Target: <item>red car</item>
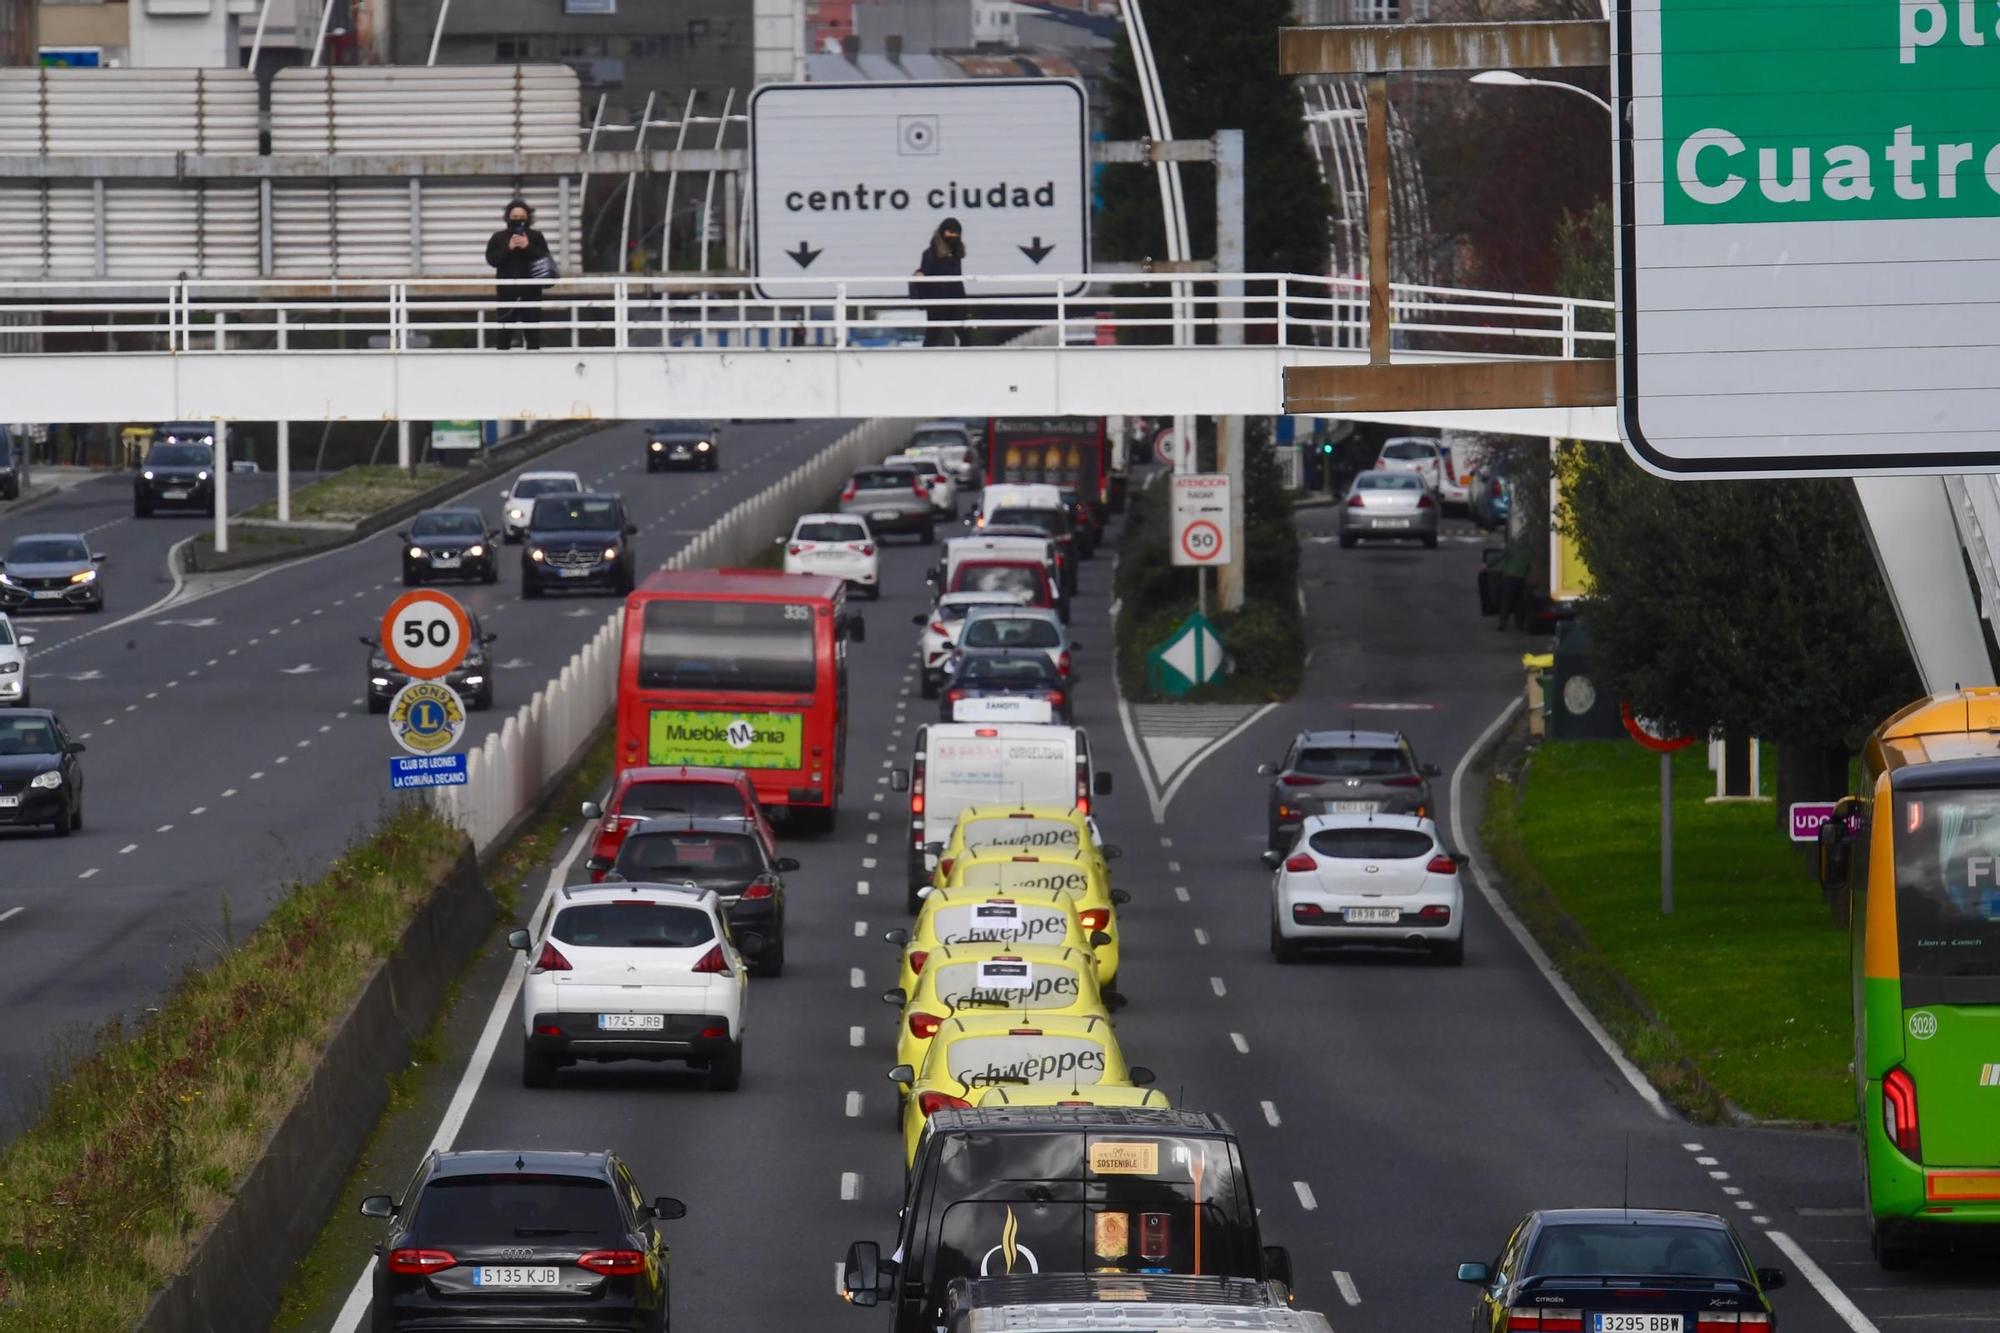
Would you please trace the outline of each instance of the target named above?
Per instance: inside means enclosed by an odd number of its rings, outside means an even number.
[[[629,768],[620,773],[603,807],[594,801],[582,803],[583,817],[601,820],[589,861],[592,882],[600,882],[614,861],[629,831],[648,820],[683,815],[700,818],[740,818],[755,825],[769,855],[776,857],[776,837],[760,805],[749,774],[743,770],[709,767],[674,766]]]

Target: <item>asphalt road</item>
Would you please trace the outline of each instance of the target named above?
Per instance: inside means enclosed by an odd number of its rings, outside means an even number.
[[[106,554],[107,612],[16,616],[31,645],[35,704],[54,708],[87,744],[84,831],[64,841],[33,831],[0,831],[0,941],[14,960],[0,984],[0,1007],[18,1019],[0,1027],[0,1134],[11,1134],[39,1105],[51,1058],[64,1055],[105,1022],[152,1005],[177,975],[256,925],[290,880],[313,874],[371,822],[389,799],[386,758],[393,750],[382,719],[366,713],[363,692],[366,653],[356,636],[373,633],[400,584],[399,541],[392,533],[262,573],[200,598],[146,611],[175,590],[164,560],[168,547],[206,522],[190,516],[133,520],[123,477],[88,483],[0,522],[0,542],[22,531],[85,531]],[[737,425],[724,435],[725,468],[716,474],[643,472],[639,425],[613,426],[535,461],[535,468],[575,468],[589,483],[624,492],[642,532],[635,540],[645,565],[663,562],[696,531],[840,434],[841,422]],[[472,716],[474,744],[552,677],[616,607],[613,597],[574,595],[522,602],[513,563],[519,548],[507,548],[502,582],[456,590],[497,635],[496,708]],[[270,478],[232,477],[243,505],[269,496]],[[497,523],[499,480],[472,494]]]
[[[1992,1323],[2000,1298],[1991,1270],[1919,1274],[1892,1282],[1855,1267],[1857,1226],[1826,1201],[1853,1199],[1852,1142],[1841,1136],[1692,1128],[1655,1110],[1572,1015],[1486,902],[1471,894],[1466,965],[1448,970],[1408,958],[1344,958],[1281,968],[1266,953],[1267,875],[1259,863],[1263,785],[1253,773],[1298,727],[1343,722],[1400,728],[1449,775],[1519,689],[1521,640],[1473,614],[1477,539],[1449,537],[1443,549],[1335,549],[1325,513],[1307,517],[1306,585],[1317,641],[1306,689],[1205,760],[1156,824],[1106,677],[1108,554],[1087,565],[1072,634],[1085,645],[1078,717],[1119,788],[1097,808],[1108,837],[1126,851],[1113,873],[1135,900],[1122,914],[1126,1008],[1117,1023],[1127,1058],[1152,1066],[1177,1104],[1221,1110],[1241,1133],[1268,1240],[1292,1247],[1302,1303],[1327,1311],[1341,1333],[1463,1328],[1472,1292],[1453,1281],[1457,1261],[1489,1258],[1526,1208],[1619,1201],[1732,1214],[1760,1262],[1794,1274],[1776,1299],[1787,1333],[1899,1327],[1974,1328]],[[892,1243],[903,1176],[887,1081],[896,1015],[876,998],[893,980],[897,955],[880,933],[907,920],[901,904],[902,803],[886,781],[935,707],[917,697],[909,618],[924,608],[921,550],[886,549],[883,598],[854,657],[854,733],[841,818],[831,835],[787,840],[805,868],[789,877],[788,973],[752,986],[743,1089],[719,1095],[677,1069],[582,1066],[548,1091],[520,1087],[518,1013],[507,1013],[493,1061],[464,1074],[475,1094],[454,1147],[613,1147],[629,1158],[645,1190],[684,1198],[690,1216],[674,1226],[674,1312],[682,1327],[785,1331],[882,1328],[885,1316],[848,1310],[834,1298],[837,1264],[854,1238]],[[1806,1279],[1791,1245],[1882,1322],[1835,1310],[1849,1296]],[[488,966],[466,1002],[484,1016],[505,969]],[[394,1161],[372,1187],[399,1189],[412,1163]]]

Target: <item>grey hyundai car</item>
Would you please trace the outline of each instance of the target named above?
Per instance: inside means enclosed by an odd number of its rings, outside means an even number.
[[[1307,815],[1384,812],[1430,817],[1436,813],[1429,779],[1442,773],[1436,764],[1420,763],[1407,739],[1399,732],[1350,730],[1300,732],[1279,762],[1260,765],[1257,772],[1272,778],[1267,801],[1267,841],[1272,852],[1289,851]]]

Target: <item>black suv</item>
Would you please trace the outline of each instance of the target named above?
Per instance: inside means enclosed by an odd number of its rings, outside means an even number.
[[[373,1275],[371,1330],[559,1328],[661,1333],[669,1327],[669,1250],[656,1224],[685,1217],[685,1204],[666,1196],[646,1202],[626,1164],[611,1152],[531,1151],[433,1151],[421,1165],[402,1199],[377,1194],[361,1200],[361,1215],[390,1222]]]
[[[522,591],[525,598],[539,597],[549,588],[602,588],[623,595],[634,588],[637,555],[628,539],[640,530],[630,521],[620,496],[592,493],[540,496],[530,514],[522,554]]]
[[[211,433],[200,437],[156,436],[134,481],[134,515],[147,518],[158,508],[182,508],[213,515],[215,504],[215,467]]]
[[[25,441],[16,440],[4,426],[0,426],[0,499],[17,500],[28,482],[28,464]]]
[[[654,423],[647,431],[646,468],[650,472],[666,469],[695,469],[715,471],[719,468],[719,433],[712,423],[693,421],[667,421]]]
[[[796,858],[772,855],[757,827],[740,819],[683,817],[647,819],[627,834],[613,863],[594,856],[586,865],[594,872],[604,872],[606,881],[689,883],[718,894],[730,929],[739,939],[745,930],[759,934],[764,942],[751,967],[752,975],[780,976],[785,962],[785,899],[783,874],[801,868]]]
[[[417,586],[439,578],[458,578],[490,584],[498,580],[498,548],[501,534],[489,527],[480,509],[469,507],[443,507],[418,513],[409,527],[396,534],[405,544],[402,559],[402,578],[404,586]]]
[[[1270,851],[1289,852],[1307,816],[1343,813],[1390,813],[1429,817],[1436,812],[1429,779],[1442,773],[1436,764],[1420,764],[1402,733],[1350,730],[1300,732],[1279,763],[1260,765],[1257,773],[1273,777],[1267,801],[1267,840]]]

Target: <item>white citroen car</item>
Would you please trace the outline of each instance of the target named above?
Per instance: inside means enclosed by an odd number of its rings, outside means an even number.
[[[0,706],[30,706],[29,672],[26,647],[5,614],[0,614]]]
[[[1459,874],[1464,861],[1443,848],[1431,819],[1405,815],[1334,814],[1307,817],[1290,852],[1266,852],[1263,859],[1274,869],[1270,948],[1278,962],[1294,962],[1307,947],[1356,945],[1425,950],[1438,962],[1455,966],[1463,961],[1464,900]]]
[[[572,471],[529,471],[519,475],[501,497],[503,541],[515,544],[524,538],[536,498],[554,494],[579,493],[584,489],[579,475]]]
[[[789,574],[813,574],[840,578],[872,599],[879,599],[879,545],[863,516],[849,514],[815,513],[800,516],[789,538],[778,539],[785,552],[782,569]]]
[[[716,893],[690,884],[605,883],[569,886],[556,893],[537,928],[512,930],[508,943],[524,953],[522,1081],[528,1087],[551,1087],[557,1069],[581,1061],[682,1061],[706,1071],[711,1088],[733,1092],[741,1082],[746,982],[745,956],[761,952],[762,940],[746,934],[740,946],[729,935]]]

